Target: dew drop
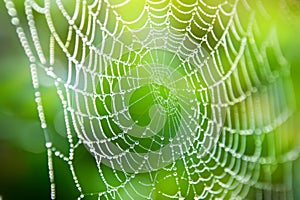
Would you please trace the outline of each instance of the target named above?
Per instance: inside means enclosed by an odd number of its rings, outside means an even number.
[[[15,8],[11,8],[8,10],[8,14],[11,16],[16,16],[17,12],[16,12]]]
[[[46,142],[46,147],[48,148],[52,147],[52,143],[50,142]]]
[[[19,19],[17,17],[13,17],[15,18],[12,18],[11,23],[14,25],[18,25],[19,23]]]

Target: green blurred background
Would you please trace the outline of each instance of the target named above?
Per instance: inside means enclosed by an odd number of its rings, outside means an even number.
[[[44,143],[44,139],[38,118],[34,98],[29,67],[29,63],[20,44],[15,32],[15,28],[11,25],[10,20],[5,8],[3,1],[0,1],[0,196],[4,199],[49,199],[49,187],[47,161]],[[293,117],[294,122],[299,122],[294,128],[295,136],[300,134],[300,92],[298,92],[300,88],[300,14],[299,1],[292,1],[296,4],[291,4],[288,10],[282,10],[274,7],[274,21],[278,26],[278,34],[279,40],[283,54],[291,64],[291,75],[296,94],[297,111]],[[300,163],[299,159],[294,165],[294,179],[295,199],[300,199]],[[61,192],[61,198],[66,197],[73,193],[75,188],[71,180],[65,186],[66,190]],[[64,182],[65,170],[57,170],[59,182]],[[270,7],[274,6],[271,1]]]
[[[4,199],[32,199],[34,195],[38,199],[48,199],[49,193],[47,162],[44,145],[44,140],[38,119],[34,99],[30,73],[28,66],[28,59],[25,57],[24,52],[16,36],[15,29],[10,23],[10,19],[5,8],[3,1],[0,1],[0,195]]]

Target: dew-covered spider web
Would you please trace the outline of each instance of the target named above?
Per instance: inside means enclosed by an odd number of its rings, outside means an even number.
[[[292,131],[290,119],[294,109],[294,100],[288,62],[281,53],[276,34],[276,26],[272,23],[271,10],[260,0],[119,0],[26,0],[22,3],[10,0],[4,0],[13,24],[29,61],[38,113],[45,136],[52,199],[59,198],[59,190],[63,191],[66,186],[56,181],[64,178],[56,174],[62,165],[67,166],[69,175],[76,189],[73,196],[82,199],[275,199],[293,199],[292,161],[298,158],[299,152]]]

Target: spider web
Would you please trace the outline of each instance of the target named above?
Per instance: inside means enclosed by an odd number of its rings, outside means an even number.
[[[236,199],[252,198],[261,199],[269,198],[292,199],[292,163],[299,155],[299,148],[291,148],[291,124],[289,120],[294,108],[289,71],[289,64],[282,55],[276,37],[276,29],[270,22],[271,17],[261,1],[209,1],[203,0],[195,1],[179,0],[165,1],[77,0],[73,2],[57,0],[53,1],[47,0],[43,1],[25,0],[23,6],[16,7],[12,0],[4,0],[24,50],[29,59],[38,112],[46,142],[52,199],[56,198],[55,158],[67,164],[78,193],[78,198],[94,197],[100,199]],[[93,164],[97,166],[98,188],[92,191],[83,184],[79,173],[80,163],[76,158],[83,146],[94,158]],[[56,119],[64,125],[61,132],[63,139],[57,139],[57,131],[51,124],[51,104],[58,101],[59,113]],[[17,9],[26,16],[26,23],[23,18],[17,16]],[[49,95],[48,91],[56,91],[55,95]]]

